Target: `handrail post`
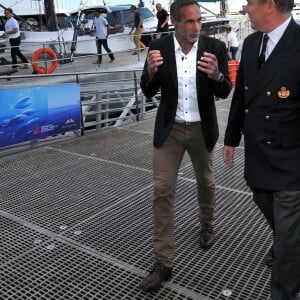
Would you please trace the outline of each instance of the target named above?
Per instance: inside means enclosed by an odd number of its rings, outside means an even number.
[[[138,89],[137,84],[138,86],[137,77],[136,70],[134,70],[134,90],[135,94],[136,108],[136,121],[139,121],[140,120],[139,115],[139,104],[138,93]]]

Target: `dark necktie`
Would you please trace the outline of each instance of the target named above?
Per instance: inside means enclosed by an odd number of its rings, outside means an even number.
[[[258,69],[260,70],[263,66],[265,62],[265,55],[267,44],[269,38],[270,37],[266,34],[263,35],[261,51],[258,59]]]

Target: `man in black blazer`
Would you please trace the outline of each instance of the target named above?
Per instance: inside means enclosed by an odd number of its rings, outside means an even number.
[[[141,80],[141,87],[145,96],[152,97],[161,89],[161,99],[155,122],[153,156],[154,190],[153,212],[154,216],[154,238],[153,243],[156,263],[152,271],[145,277],[140,286],[144,291],[152,291],[158,289],[162,281],[171,279],[174,254],[174,198],[177,174],[185,151],[187,151],[191,159],[196,178],[198,194],[199,216],[201,224],[200,239],[200,246],[205,249],[209,249],[214,241],[213,221],[215,204],[215,186],[212,169],[213,150],[218,137],[218,128],[214,96],[226,99],[232,87],[228,74],[228,64],[226,47],[225,43],[206,36],[199,36],[201,27],[201,12],[197,0],[175,0],[171,5],[170,9],[171,21],[175,29],[175,34],[152,41],[150,45]]]
[[[249,15],[252,27],[257,30],[244,40],[240,65],[237,77],[237,82],[231,105],[225,137],[223,155],[225,163],[229,166],[233,165],[235,147],[239,145],[242,134],[244,135],[245,149],[245,178],[253,193],[253,199],[263,213],[274,232],[274,259],[271,281],[271,292],[273,300],[295,300],[300,287],[300,26],[290,17],[294,4],[294,0],[249,0],[244,9]]]

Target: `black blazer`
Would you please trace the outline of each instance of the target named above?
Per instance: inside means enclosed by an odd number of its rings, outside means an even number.
[[[258,71],[257,65],[262,33],[256,32],[247,37],[244,41],[240,66],[237,77],[237,82],[231,105],[224,143],[230,146],[238,146],[243,132],[244,136],[245,146],[245,179],[250,186],[274,191],[295,190],[300,190],[300,26],[292,19],[282,37],[267,60],[262,70]]]
[[[161,54],[164,59],[164,63],[159,69],[152,81],[149,82],[147,63],[146,61],[141,79],[141,87],[145,96],[151,98],[161,89],[161,99],[156,118],[154,132],[154,146],[159,147],[163,144],[170,132],[174,123],[175,119],[178,101],[178,85],[175,52],[173,36],[168,36],[163,38],[157,39],[152,41],[149,47],[149,51],[155,49],[160,50]],[[198,61],[205,51],[210,52],[215,54],[219,63],[219,69],[225,76],[225,80],[221,83],[208,78],[206,74],[197,71],[196,75],[197,93],[198,102],[201,120],[202,128],[206,146],[209,152],[213,149],[218,138],[219,132],[217,121],[214,96],[221,98],[226,98],[230,92],[232,85],[228,75],[228,61],[226,47],[224,43],[218,40],[205,36],[199,36],[197,58]]]

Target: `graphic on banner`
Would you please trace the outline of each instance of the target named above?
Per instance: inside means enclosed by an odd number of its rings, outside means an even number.
[[[73,130],[80,129],[80,86],[77,84],[66,84],[62,85],[29,88],[9,90],[0,90],[0,103],[1,107],[0,114],[0,147],[6,146],[35,139],[39,139]]]

